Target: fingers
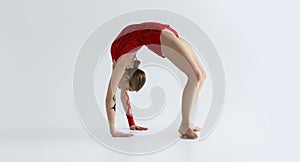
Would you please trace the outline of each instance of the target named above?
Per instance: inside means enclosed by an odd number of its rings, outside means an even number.
[[[144,130],[148,130],[148,128],[134,125],[132,125],[131,127],[130,125],[130,130],[138,130],[143,131]]]
[[[148,130],[148,128],[139,126],[138,127],[137,125],[136,130]]]
[[[117,132],[113,132],[112,135],[114,137],[130,137],[134,135],[131,133],[127,133]]]
[[[119,137],[130,137],[135,135],[131,133],[124,133]]]

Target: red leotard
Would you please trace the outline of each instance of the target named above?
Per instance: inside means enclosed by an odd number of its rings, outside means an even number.
[[[170,30],[178,37],[179,37],[177,32],[168,25],[154,22],[143,22],[145,23],[135,24],[129,25],[125,27],[115,39],[112,44],[111,47],[111,52],[112,60],[115,61],[122,55],[127,53],[136,51],[142,47],[143,45],[147,46],[150,50],[162,57],[163,57],[161,50],[160,43],[160,35],[162,30],[166,28]]]

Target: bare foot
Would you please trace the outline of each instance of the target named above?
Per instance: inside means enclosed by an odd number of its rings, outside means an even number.
[[[179,128],[179,133],[181,134],[181,138],[188,139],[193,139],[198,138],[197,134],[195,133],[192,127],[190,127],[186,129],[185,129],[182,127]]]
[[[191,127],[193,130],[194,131],[196,132],[201,131],[202,128],[201,128],[197,126],[192,124]]]

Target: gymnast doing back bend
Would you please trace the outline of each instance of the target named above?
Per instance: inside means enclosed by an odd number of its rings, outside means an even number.
[[[144,45],[150,50],[163,58],[167,58],[169,60],[187,76],[187,81],[182,94],[182,103],[181,107],[182,119],[181,124],[178,130],[182,138],[193,139],[197,138],[196,131],[200,131],[201,129],[191,123],[191,114],[192,110],[195,105],[198,95],[206,79],[206,73],[197,55],[189,43],[179,36],[177,32],[172,28],[169,25],[156,22],[144,22],[142,23],[129,25],[122,29],[119,35],[116,37],[111,46],[111,55],[113,63],[113,69],[107,90],[106,99],[106,109],[110,132],[113,137],[126,137],[133,136],[133,134],[120,132],[115,130],[115,116],[116,102],[115,95],[117,88],[121,89],[120,97],[128,120],[129,125],[131,130],[147,130],[148,128],[137,126],[134,122],[129,99],[128,91],[134,91],[138,92],[143,86],[146,80],[146,77],[144,72],[138,68],[140,62],[136,57],[137,51]]]

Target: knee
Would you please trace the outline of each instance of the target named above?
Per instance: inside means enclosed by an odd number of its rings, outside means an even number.
[[[203,83],[206,79],[206,73],[199,70],[198,70],[194,72],[196,73],[196,80],[198,84]]]
[[[204,73],[196,73],[196,71],[193,75],[189,75],[188,78],[188,82],[192,83],[193,84],[198,87],[199,86],[200,86],[205,82],[206,78],[206,74]]]

